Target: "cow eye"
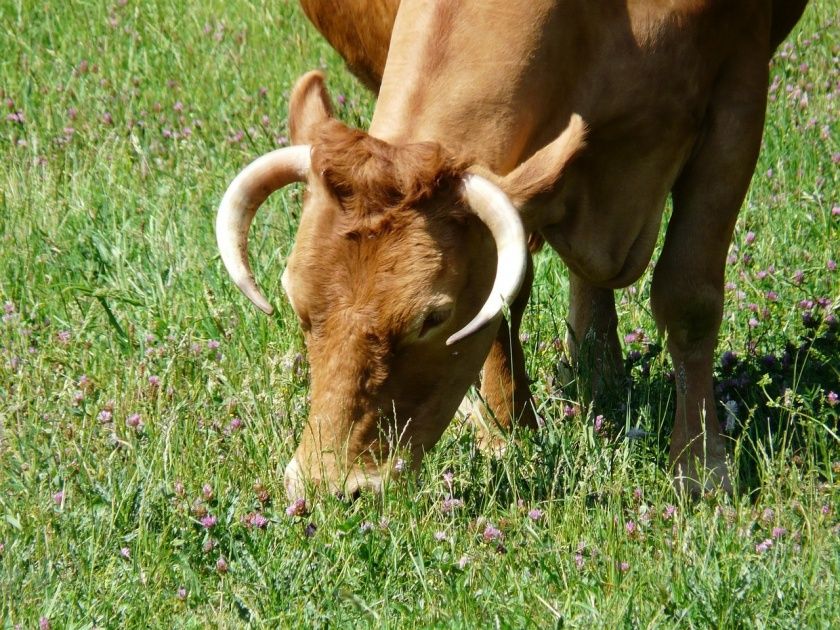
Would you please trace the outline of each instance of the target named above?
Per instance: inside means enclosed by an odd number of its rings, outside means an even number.
[[[431,311],[424,319],[418,335],[418,339],[422,339],[433,330],[446,322],[450,317],[452,313],[452,307],[443,307]]]

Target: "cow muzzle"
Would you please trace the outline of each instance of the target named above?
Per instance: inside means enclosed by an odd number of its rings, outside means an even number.
[[[369,492],[380,493],[383,488],[383,476],[378,472],[366,471],[358,467],[354,467],[348,472],[332,480],[327,474],[313,474],[304,472],[296,458],[292,458],[286,467],[284,473],[284,485],[289,501],[293,501],[311,496],[315,491],[326,491],[341,498],[355,499],[363,492]]]

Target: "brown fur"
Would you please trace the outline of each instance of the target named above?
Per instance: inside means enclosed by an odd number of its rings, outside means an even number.
[[[320,127],[313,153],[313,169],[320,173],[347,213],[358,218],[385,211],[399,211],[420,205],[436,194],[445,196],[452,191],[462,177],[468,164],[457,160],[437,143],[427,142],[398,146],[388,144],[359,131],[350,129],[336,120],[331,120]]]
[[[306,15],[343,58],[351,72],[373,91],[378,91],[385,65],[393,25],[400,0],[299,0]]]

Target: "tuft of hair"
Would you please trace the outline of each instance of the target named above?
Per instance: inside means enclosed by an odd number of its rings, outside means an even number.
[[[322,125],[312,151],[313,171],[320,173],[345,210],[360,219],[387,211],[416,207],[437,194],[447,194],[453,192],[463,176],[467,165],[457,160],[440,145],[433,142],[427,142],[403,145],[393,145],[372,137],[364,132],[352,129],[337,121],[331,120]]]

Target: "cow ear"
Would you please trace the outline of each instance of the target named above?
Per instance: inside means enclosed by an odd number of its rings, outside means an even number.
[[[292,91],[289,104],[289,124],[291,140],[294,145],[312,144],[315,138],[318,127],[333,116],[332,107],[325,85],[324,75],[319,71],[310,71],[298,79]]]
[[[587,128],[582,118],[577,114],[573,114],[567,127],[559,137],[541,149],[500,180],[499,184],[517,208],[523,209],[538,197],[555,192],[560,184],[567,166],[584,149]]]

